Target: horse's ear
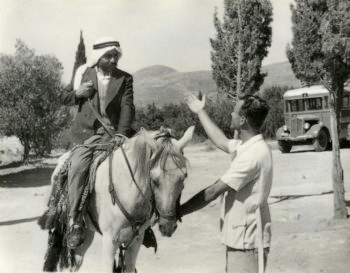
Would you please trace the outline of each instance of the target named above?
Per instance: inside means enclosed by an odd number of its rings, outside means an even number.
[[[192,139],[195,127],[196,126],[190,126],[186,131],[183,136],[178,142],[179,149],[181,150],[185,149],[184,148]]]

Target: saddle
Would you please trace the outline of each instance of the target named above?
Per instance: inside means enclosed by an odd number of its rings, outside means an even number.
[[[70,156],[64,162],[58,172],[53,179],[52,188],[50,196],[48,203],[48,208],[40,218],[39,217],[38,223],[41,228],[45,230],[49,230],[55,227],[55,221],[59,220],[61,221],[69,215],[65,215],[69,212],[68,192],[68,182],[69,164]],[[96,173],[97,168],[104,159],[110,154],[112,150],[111,145],[106,146],[102,149],[100,144],[100,147],[94,151],[94,159],[90,167],[90,173],[89,171],[88,181],[85,185],[79,208],[80,212],[85,205],[87,198],[89,194],[94,188]],[[73,150],[74,153],[74,147]]]

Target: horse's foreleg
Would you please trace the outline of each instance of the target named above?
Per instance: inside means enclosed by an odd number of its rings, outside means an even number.
[[[85,237],[84,242],[82,245],[75,249],[75,255],[76,265],[73,269],[74,271],[78,271],[82,265],[85,254],[92,243],[94,238],[95,232],[88,229],[85,232]]]
[[[114,259],[116,252],[116,251],[119,246],[114,240],[114,237],[109,233],[104,233],[103,236],[103,256],[102,258],[103,262],[103,266],[104,272],[113,272],[114,264]]]
[[[144,233],[142,233],[134,239],[134,242],[130,245],[126,251],[125,256],[125,272],[128,273],[135,273],[136,271],[135,269],[137,256],[143,241]]]

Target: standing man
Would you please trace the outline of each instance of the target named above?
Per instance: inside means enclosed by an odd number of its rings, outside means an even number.
[[[204,110],[205,102],[205,95],[201,101],[192,94],[187,94],[185,100],[191,111],[197,114],[208,136],[218,148],[231,155],[233,159],[230,167],[224,175],[212,185],[201,191],[181,206],[182,215],[186,215],[202,208],[224,193],[220,223],[222,243],[226,246],[226,272],[236,272],[243,273],[258,272],[258,247],[260,251],[260,262],[264,261],[264,265],[260,264],[260,271],[266,264],[270,244],[271,230],[271,217],[267,201],[272,183],[272,158],[270,150],[260,133],[260,129],[267,115],[269,108],[265,101],[257,96],[248,95],[238,100],[232,113],[231,128],[238,131],[239,140],[229,140],[213,122]]]
[[[133,79],[131,75],[117,68],[118,61],[122,54],[119,42],[113,38],[109,37],[102,37],[94,42],[92,53],[87,63],[78,68],[75,75],[74,87],[64,91],[61,96],[62,103],[66,105],[78,105],[78,110],[71,128],[71,139],[74,144],[94,144],[108,141],[111,137],[106,131],[105,127],[110,132],[130,137],[133,132],[131,125],[134,119],[135,109],[133,101]],[[68,244],[70,248],[75,248],[83,242],[82,214],[79,209],[84,186],[86,185],[90,164],[93,157],[94,150],[90,147],[86,146],[79,146],[74,149],[70,158],[69,167],[68,181],[70,228],[68,236]],[[104,124],[104,127],[96,116],[95,111],[98,113]],[[116,142],[122,142],[122,137],[116,137]]]

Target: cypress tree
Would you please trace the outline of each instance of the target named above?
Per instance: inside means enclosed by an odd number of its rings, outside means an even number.
[[[272,30],[270,25],[272,21],[272,6],[270,0],[239,0],[235,1],[229,0],[225,0],[223,22],[220,21],[216,9],[214,15],[214,26],[216,30],[216,35],[215,39],[210,39],[212,49],[211,56],[213,73],[213,77],[217,84],[218,92],[229,96],[235,98],[242,94],[251,94],[256,92],[263,83],[266,74],[261,72],[261,66],[263,58],[267,56],[271,41]]]
[[[75,56],[75,60],[72,74],[71,81],[71,85],[75,84],[74,83],[74,81],[75,73],[78,67],[86,63],[87,58],[86,57],[85,47],[82,29],[80,32],[80,39],[77,50]]]

